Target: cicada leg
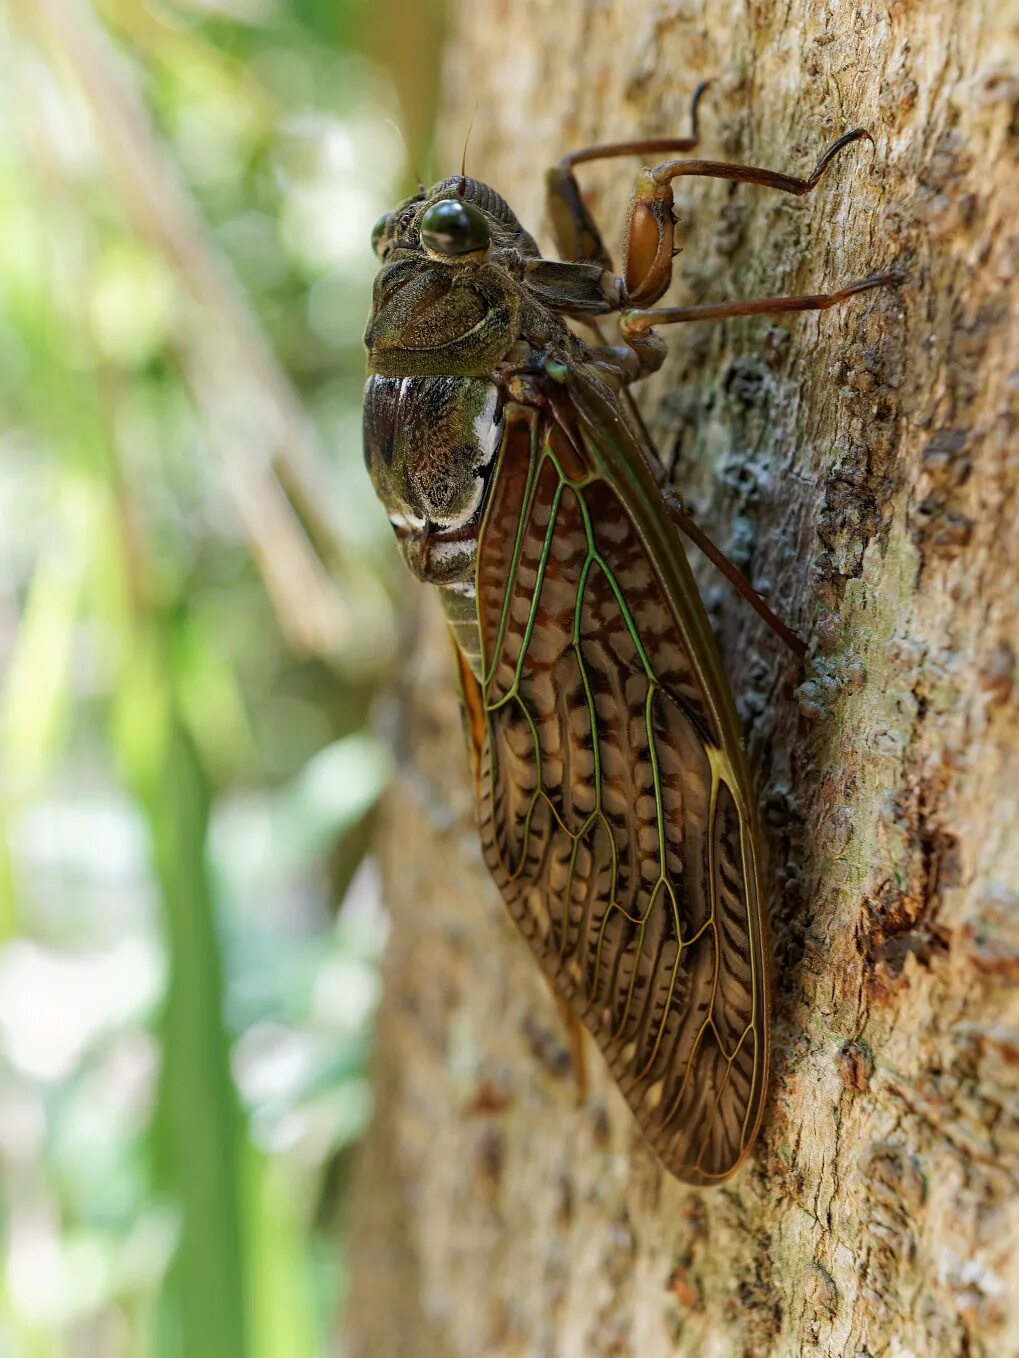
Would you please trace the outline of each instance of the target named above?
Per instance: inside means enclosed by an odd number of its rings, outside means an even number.
[[[874,141],[864,128],[856,128],[842,135],[824,151],[810,176],[802,178],[752,165],[704,160],[669,160],[640,173],[629,207],[624,237],[621,301],[623,307],[645,307],[653,304],[664,294],[672,280],[675,229],[672,181],[683,176],[713,177],[739,183],[751,183],[798,196],[808,193],[815,187],[837,154],[847,146],[861,139]]]
[[[702,80],[693,92],[690,110],[691,134],[685,137],[632,140],[586,147],[568,154],[546,172],[547,206],[559,257],[565,261],[597,262],[610,271],[613,265],[599,229],[583,200],[573,171],[575,165],[601,159],[633,155],[691,151],[699,144],[698,105],[710,82]]]
[[[621,284],[620,333],[633,356],[627,366],[618,352],[615,359],[633,380],[654,370],[661,365],[665,346],[651,328],[656,325],[796,311],[825,310],[867,290],[903,281],[904,274],[895,270],[856,281],[832,293],[781,296],[680,307],[650,309],[647,304],[657,300],[671,283],[674,232],[672,180],[684,175],[698,175],[756,184],[801,196],[814,188],[835,156],[848,145],[863,138],[871,141],[870,134],[860,127],[845,134],[825,150],[808,178],[800,178],[754,166],[705,161],[677,161],[665,163],[641,174],[628,213]],[[793,652],[802,659],[806,649],[801,639],[772,611],[742,573],[693,522],[678,497],[666,492],[666,502],[673,521],[733,584],[740,594]]]
[[[810,175],[804,178],[757,166],[709,160],[667,160],[641,172],[629,204],[624,235],[622,273],[616,284],[619,308],[649,307],[665,293],[672,279],[675,239],[673,180],[682,177],[714,177],[737,183],[751,183],[800,197],[814,189],[840,150],[861,139],[874,140],[865,128],[857,128],[843,134],[824,151]],[[702,82],[694,92],[691,110],[692,135],[684,138],[631,140],[599,145],[570,153],[547,172],[546,183],[548,209],[560,258],[568,262],[600,264],[607,272],[612,270],[611,257],[598,227],[582,199],[574,173],[575,165],[604,158],[695,149],[699,141],[698,106],[708,82]]]
[[[597,226],[581,198],[573,171],[574,165],[602,158],[670,149],[687,150],[696,147],[699,135],[697,109],[707,81],[696,88],[691,107],[692,134],[686,138],[619,142],[583,149],[566,156],[548,174],[548,203],[558,247],[563,258],[588,266],[596,262],[604,268],[602,296],[616,296],[610,307],[624,312],[623,346],[601,346],[598,358],[615,370],[621,384],[630,383],[656,370],[665,358],[665,346],[651,330],[653,324],[792,310],[825,309],[867,288],[898,281],[898,274],[875,275],[832,294],[765,299],[698,308],[675,308],[651,314],[647,309],[670,287],[676,251],[672,180],[685,176],[701,176],[755,184],[799,196],[812,191],[840,150],[861,139],[873,140],[865,128],[856,128],[842,135],[823,152],[810,175],[803,178],[757,166],[704,160],[670,160],[641,172],[627,212],[621,276],[611,280],[612,263]],[[581,318],[592,324],[590,314]]]
[[[687,511],[680,495],[674,488],[666,487],[662,493],[668,514],[675,524],[729,581],[739,594],[797,657],[802,660],[807,654],[807,645],[782,619],[778,617],[741,571],[702,530]]]
[[[690,133],[684,137],[636,139],[595,145],[570,152],[546,172],[546,203],[559,258],[569,263],[601,266],[605,289],[599,284],[597,294],[603,311],[618,309],[620,288],[611,257],[598,226],[582,198],[573,167],[601,159],[695,150],[700,140],[699,103],[710,83],[706,79],[695,87],[690,104]],[[656,457],[649,464],[660,483],[666,475],[628,385],[649,370],[632,347],[607,345],[592,306],[572,313],[579,322],[589,327],[598,341],[592,357],[603,363],[620,387],[622,399],[636,430]],[[642,346],[645,351],[656,346],[653,338]],[[665,352],[663,345],[661,355],[652,366],[659,367]]]
[[[637,368],[646,371],[660,365],[663,345],[651,327],[656,325],[729,318],[746,315],[825,310],[867,290],[903,282],[905,275],[896,270],[858,280],[835,292],[824,294],[786,295],[680,307],[623,310],[619,320],[621,334],[633,352]],[[801,658],[807,653],[804,643],[768,606],[742,573],[696,525],[675,493],[664,490],[666,505],[674,522],[730,581],[741,595],[790,649]]]
[[[640,371],[646,372],[660,366],[662,346],[652,327],[661,325],[730,318],[751,315],[779,314],[785,312],[826,310],[870,289],[898,284],[904,281],[905,275],[901,270],[891,270],[855,281],[832,293],[775,296],[677,307],[624,309],[619,316],[620,331],[625,342],[635,353]]]

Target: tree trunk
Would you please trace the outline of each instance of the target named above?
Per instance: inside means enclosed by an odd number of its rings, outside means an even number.
[[[677,184],[686,242],[670,297],[695,301],[825,289],[897,264],[909,275],[902,289],[871,292],[828,314],[746,319],[665,330],[672,355],[639,397],[647,420],[696,517],[811,645],[803,669],[707,565],[694,561],[739,705],[764,814],[776,993],[771,1090],[762,1136],[750,1160],[724,1188],[694,1192],[661,1170],[590,1042],[588,1097],[580,1102],[558,1009],[479,861],[449,646],[432,599],[419,593],[420,639],[406,668],[400,769],[379,843],[393,925],[376,1058],[378,1111],[356,1173],[348,1344],[355,1358],[801,1355],[1019,1355],[1019,742],[1014,673],[1019,598],[1018,393],[1013,275],[1019,252],[1017,0],[715,0],[524,1],[458,5],[447,60],[444,174],[455,164],[475,104],[467,170],[497,187],[526,224],[543,231],[542,168],[570,148],[609,139],[685,132],[692,88],[706,77],[701,154],[806,174],[830,139],[859,124],[875,136],[844,151],[814,193],[802,199],[701,179]],[[580,167],[589,201],[615,249],[638,161]]]

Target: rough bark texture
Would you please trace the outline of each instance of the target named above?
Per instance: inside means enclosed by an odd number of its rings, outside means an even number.
[[[421,639],[408,668],[401,768],[380,841],[393,927],[377,1053],[378,1113],[358,1169],[348,1346],[357,1358],[634,1355],[962,1355],[1019,1353],[1019,749],[1014,670],[1019,604],[1019,381],[1012,277],[1019,254],[1017,0],[785,0],[460,4],[447,57],[447,169],[478,100],[468,165],[542,230],[542,168],[568,148],[605,139],[684,130],[695,81],[715,77],[703,107],[703,154],[805,173],[835,134],[862,122],[876,139],[849,149],[807,199],[693,179],[678,185],[687,241],[670,297],[697,300],[821,289],[899,263],[910,277],[901,292],[871,293],[830,314],[685,327],[668,335],[673,355],[640,397],[649,422],[700,520],[811,643],[804,671],[708,568],[695,562],[737,694],[766,817],[776,989],[771,1096],[764,1132],[750,1163],[722,1190],[686,1190],[659,1169],[590,1044],[590,1091],[580,1106],[555,1005],[482,869],[473,832],[453,673],[437,609],[420,591]],[[584,184],[610,240],[616,241],[636,162],[584,167]]]

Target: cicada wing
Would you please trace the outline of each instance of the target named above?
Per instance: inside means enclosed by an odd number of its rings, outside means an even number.
[[[733,1173],[759,1127],[766,1084],[768,993],[756,826],[735,714],[702,604],[639,446],[598,381],[576,378],[555,406],[556,418],[524,405],[507,405],[505,437],[478,544],[477,591],[483,672],[472,688],[477,811],[485,858],[513,916],[553,983],[593,1034],[650,1143],[673,1174],[694,1184],[713,1184]]]

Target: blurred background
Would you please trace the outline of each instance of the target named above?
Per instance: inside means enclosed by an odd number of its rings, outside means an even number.
[[[0,1354],[5,1358],[299,1358],[331,1352],[344,1294],[344,1193],[348,1152],[371,1114],[366,1073],[386,916],[370,854],[372,811],[389,775],[385,681],[400,639],[402,573],[361,464],[362,331],[375,267],[368,240],[375,217],[407,192],[411,164],[427,176],[442,27],[438,0],[0,0]]]

